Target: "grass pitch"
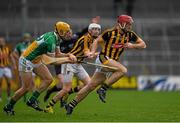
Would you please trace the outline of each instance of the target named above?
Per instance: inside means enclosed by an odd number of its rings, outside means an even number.
[[[180,122],[180,92],[161,92],[145,91],[141,92],[137,91],[131,91],[113,90],[109,90],[107,94],[107,103],[102,103],[98,98],[97,94],[94,92],[89,95],[86,99],[77,106],[71,116],[66,116],[65,109],[61,108],[60,107],[58,102],[54,108],[54,114],[49,114],[36,111],[26,106],[24,102],[21,100],[16,104],[15,108],[16,116],[8,116],[2,112],[3,105],[6,103],[5,96],[3,102],[0,102],[0,110],[1,108],[0,117],[0,122],[14,121],[19,122],[30,122],[35,121],[44,122],[42,121],[51,122],[89,122],[150,122],[148,121],[157,122],[164,121],[169,122],[173,121],[174,122]],[[42,108],[47,104],[42,101],[44,93],[40,98],[40,104]],[[71,98],[75,96],[72,94]]]

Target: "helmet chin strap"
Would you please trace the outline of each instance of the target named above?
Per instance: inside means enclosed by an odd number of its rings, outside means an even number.
[[[122,26],[119,22],[118,24],[121,29],[124,29],[126,25],[126,22],[125,24],[124,22]]]
[[[124,22],[122,26],[119,22],[118,24],[121,30],[125,33],[126,32],[125,30],[126,22],[125,24]]]

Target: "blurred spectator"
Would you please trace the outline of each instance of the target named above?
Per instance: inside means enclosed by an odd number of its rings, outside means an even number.
[[[8,101],[10,99],[11,87],[11,83],[12,75],[10,67],[10,48],[6,45],[5,40],[3,37],[0,37],[0,101],[2,101],[2,82],[3,78],[5,78],[7,85],[7,93],[8,99],[7,97]]]

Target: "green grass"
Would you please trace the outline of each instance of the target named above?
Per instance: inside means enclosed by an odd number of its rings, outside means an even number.
[[[8,116],[4,113],[2,113],[2,108],[6,101],[0,102],[0,110],[1,108],[0,117],[0,121],[10,121],[25,122],[38,121],[57,122],[55,121],[62,122],[60,121],[67,122],[77,121],[84,122],[105,122],[109,121],[114,122],[114,121],[121,122],[132,122],[136,121],[137,122],[154,121],[158,122],[162,121],[171,122],[180,121],[180,92],[157,92],[147,91],[145,92],[131,91],[109,90],[107,96],[107,103],[100,102],[95,92],[91,93],[86,99],[77,106],[71,116],[66,116],[65,109],[59,108],[59,102],[54,108],[55,114],[50,114],[38,112],[28,107],[24,104],[22,100],[19,101],[15,107],[16,115],[14,116]],[[41,106],[45,106],[45,105],[41,100]],[[39,97],[42,99],[43,96]]]

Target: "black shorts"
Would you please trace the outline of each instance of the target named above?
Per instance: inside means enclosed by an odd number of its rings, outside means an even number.
[[[56,75],[61,74],[61,65],[56,65],[54,66],[55,68]]]

